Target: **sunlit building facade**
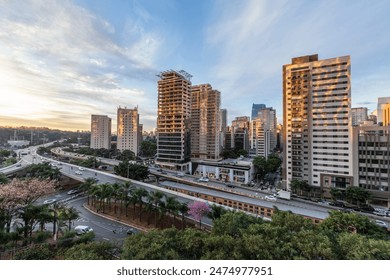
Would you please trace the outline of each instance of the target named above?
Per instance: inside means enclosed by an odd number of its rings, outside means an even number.
[[[133,152],[137,157],[139,150],[139,128],[140,130],[139,119],[138,108],[131,109],[123,108],[119,107],[117,111],[117,149],[121,151],[125,150],[129,150]]]
[[[292,63],[283,66],[283,101],[284,119],[283,123],[284,133],[284,148],[283,179],[288,189],[292,180],[296,179],[306,181],[310,186],[328,189],[333,187],[343,189],[353,184],[351,129],[350,115],[351,105],[350,57],[346,56],[322,60],[318,60],[318,55],[310,55],[291,59]]]
[[[191,118],[191,160],[220,160],[220,105],[221,101],[220,96],[220,92],[212,89],[211,85],[207,84],[192,86]]]
[[[90,147],[93,149],[110,149],[111,147],[111,118],[105,115],[91,115],[91,134]]]
[[[190,171],[191,167],[190,158],[191,154],[190,150],[191,146],[190,141],[191,102],[191,75],[183,71],[175,71],[171,70],[160,73],[158,84],[158,98],[157,135],[157,156],[156,163],[164,167],[184,171]]]

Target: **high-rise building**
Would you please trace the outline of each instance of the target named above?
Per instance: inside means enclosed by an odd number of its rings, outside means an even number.
[[[283,103],[284,119],[283,123],[284,135],[284,149],[283,178],[288,189],[292,180],[296,179],[305,181],[311,186],[328,188],[332,187],[345,188],[353,184],[351,129],[350,117],[351,101],[350,57],[346,56],[322,60],[318,60],[318,54],[292,58],[292,63],[283,66]]]
[[[390,126],[382,126],[372,125],[370,126],[361,126],[353,128],[353,149],[354,161],[353,159],[355,179],[354,185],[364,188],[370,192],[374,204],[386,206],[386,208],[390,207],[390,175],[389,170],[390,160]]]
[[[191,106],[191,82],[190,80],[192,76],[184,71],[175,71],[171,70],[160,73],[158,84],[158,99],[157,136],[157,157],[156,164],[177,170],[186,171],[191,171],[190,156],[190,128]]]
[[[256,119],[254,118],[258,118],[257,117],[259,110],[266,108],[266,105],[264,104],[252,104],[252,109],[251,120]]]
[[[380,97],[378,98],[377,111],[377,122],[379,126],[383,125],[383,111],[387,104],[390,103],[390,97]]]
[[[111,118],[105,115],[91,115],[91,134],[90,147],[93,149],[102,149],[100,148],[109,149],[111,148]]]
[[[250,146],[249,140],[249,136],[250,118],[247,116],[239,116],[241,117],[236,117],[236,119],[232,121],[232,126],[231,126],[233,134],[232,133],[233,139],[233,144],[235,149],[241,149],[245,150],[249,152]]]
[[[368,109],[365,107],[360,107],[356,108],[351,108],[351,114],[352,122],[352,126],[357,126],[361,123],[368,120]]]
[[[277,142],[277,132],[276,111],[271,108],[264,108],[259,110],[257,117],[251,121],[251,137],[252,147],[255,151],[255,156],[262,156],[266,158],[275,151]]]
[[[225,148],[226,140],[225,142],[225,137],[227,126],[227,109],[220,109],[220,141],[221,151]]]
[[[207,84],[192,86],[191,118],[191,158],[195,160],[220,160],[220,102],[221,104],[220,96],[220,92],[212,89],[211,85]]]
[[[123,108],[119,107],[117,111],[117,147],[120,151],[127,150],[133,151],[136,157],[139,151],[139,119],[138,108],[131,109]]]

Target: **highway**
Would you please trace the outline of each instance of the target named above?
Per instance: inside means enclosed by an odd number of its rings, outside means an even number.
[[[43,161],[49,161],[56,164],[60,168],[62,174],[83,182],[86,178],[96,178],[99,183],[122,183],[126,181],[131,181],[134,186],[144,188],[150,191],[160,190],[168,195],[173,195],[183,202],[188,202],[196,200],[206,201],[200,198],[187,195],[178,192],[165,189],[169,184],[180,184],[180,188],[196,191],[202,190],[202,192],[233,200],[251,203],[252,204],[267,207],[277,206],[280,210],[291,211],[297,214],[322,219],[326,218],[329,214],[329,210],[336,210],[340,208],[320,204],[312,202],[295,200],[295,199],[287,201],[279,199],[275,202],[265,201],[264,197],[270,193],[256,189],[251,189],[238,186],[231,188],[220,182],[210,181],[206,183],[195,182],[196,177],[187,175],[180,178],[176,176],[177,172],[165,170],[163,175],[157,168],[149,167],[151,173],[161,177],[165,177],[170,183],[166,183],[160,187],[145,183],[128,179],[98,170],[86,168],[80,171],[78,166],[66,163],[61,163],[55,160],[44,158],[35,154],[36,148],[32,146],[31,153],[23,156],[22,167],[32,163],[38,163]],[[386,217],[378,217],[370,214],[360,213],[374,219],[384,220],[389,225],[390,219]],[[77,175],[76,171],[83,174]]]

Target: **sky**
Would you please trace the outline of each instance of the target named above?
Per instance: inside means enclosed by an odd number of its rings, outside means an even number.
[[[116,113],[118,106],[130,108],[138,107],[140,118],[145,130],[150,131],[156,127],[157,109],[157,74],[167,70],[184,70],[192,75],[192,85],[208,83],[221,92],[221,108],[227,108],[229,124],[236,116],[251,116],[252,103],[262,103],[277,110],[278,122],[282,124],[282,65],[291,63],[291,58],[311,54],[318,54],[320,59],[351,55],[352,91],[352,107],[367,107],[370,112],[376,109],[377,98],[390,96],[390,1],[280,0],[98,0],[64,0],[58,1],[36,0],[0,0],[0,126],[33,126],[72,130],[90,130],[90,114],[107,115],[113,119],[113,131],[116,131]]]

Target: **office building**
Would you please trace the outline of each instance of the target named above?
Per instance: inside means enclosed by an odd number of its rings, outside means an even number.
[[[158,98],[157,135],[157,156],[156,163],[164,167],[184,171],[190,171],[191,167],[190,158],[190,128],[191,106],[191,75],[183,71],[175,71],[171,70],[160,73],[158,84]]]
[[[364,122],[368,120],[368,109],[365,107],[360,107],[356,108],[351,108],[351,114],[352,122],[352,126],[357,126]]]
[[[232,133],[233,138],[232,140],[233,144],[233,148],[238,150],[242,149],[248,151],[249,153],[250,145],[249,138],[250,118],[247,116],[239,116],[241,117],[236,117],[232,122],[232,126],[231,126],[233,134]]]
[[[105,115],[91,115],[91,134],[90,147],[93,149],[110,149],[111,147],[111,118]]]
[[[139,152],[139,119],[138,108],[131,109],[123,108],[119,107],[117,111],[117,149],[121,151],[125,150],[129,150],[133,152],[137,156]]]
[[[266,108],[266,105],[264,104],[252,104],[252,109],[251,120],[256,119],[254,118],[258,118],[257,117],[259,110]]]
[[[292,58],[292,63],[283,66],[283,111],[284,146],[283,181],[288,189],[292,180],[296,179],[306,181],[309,185],[314,187],[313,191],[320,191],[319,186],[328,190],[332,187],[345,188],[353,184],[351,129],[350,115],[351,103],[350,57],[346,56],[322,60],[318,60],[318,54]]]
[[[192,86],[191,118],[191,160],[220,160],[220,103],[221,103],[220,96],[220,92],[212,89],[211,85],[207,84]]]
[[[221,152],[225,147],[225,137],[227,126],[227,109],[220,109],[220,140]]]
[[[271,108],[264,108],[259,110],[257,117],[251,121],[251,148],[254,149],[256,156],[262,156],[266,158],[275,151],[277,143],[276,111]]]
[[[381,205],[387,208],[390,207],[390,133],[390,126],[378,126],[364,126],[354,127],[353,132],[353,140],[354,168],[355,180],[354,185],[364,188],[370,192],[372,202],[377,205]]]

